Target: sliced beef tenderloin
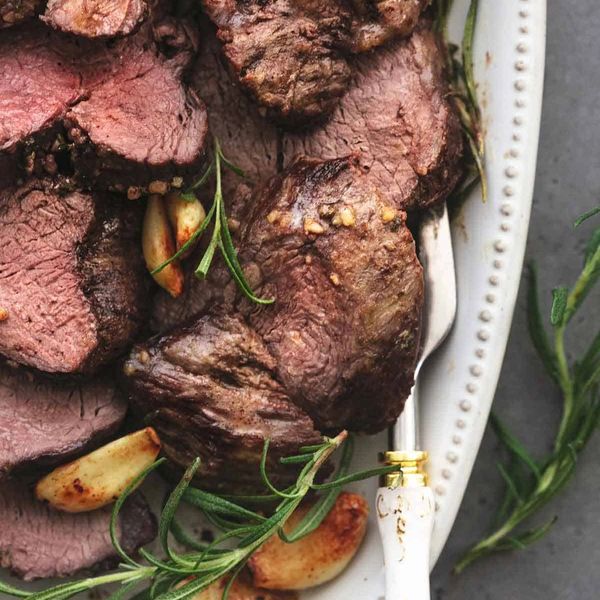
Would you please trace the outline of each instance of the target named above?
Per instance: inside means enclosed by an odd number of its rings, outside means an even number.
[[[44,371],[67,373],[91,371],[122,352],[137,334],[145,318],[146,275],[139,250],[139,216],[133,207],[118,198],[100,197],[78,192],[62,193],[50,184],[32,181],[22,188],[0,192],[0,305],[9,316],[0,323],[0,353],[15,361]]]
[[[352,47],[354,52],[365,52],[386,43],[391,39],[408,35],[414,30],[424,9],[430,4],[430,0],[350,0],[354,10],[354,16],[352,30]]]
[[[54,34],[38,23],[31,23],[26,26],[3,32],[0,39],[0,113],[3,117],[0,126],[0,184],[4,187],[13,183],[20,174],[19,169],[34,152],[32,142],[55,137],[60,120],[69,105],[76,103],[84,94],[79,73],[72,61],[80,51],[72,42]]]
[[[48,465],[55,463],[101,442],[119,427],[125,417],[126,405],[114,386],[104,380],[92,380],[82,383],[53,381],[23,370],[1,364],[0,369],[0,477],[18,467],[28,467],[34,463]]]
[[[22,578],[28,581],[40,578],[63,577],[85,569],[101,566],[106,567],[116,562],[117,556],[110,539],[109,531],[111,507],[87,513],[70,514],[53,510],[47,505],[36,500],[32,492],[21,483],[3,480],[0,492],[0,566],[7,568]],[[120,516],[119,535],[121,544],[126,552],[132,553],[140,547],[152,541],[156,534],[156,522],[143,497],[136,495],[126,502]]]
[[[110,38],[128,35],[136,29],[148,14],[148,8],[146,0],[49,0],[42,20],[56,29],[76,35],[91,38]]]
[[[105,64],[107,71],[98,77],[94,69],[82,64],[82,71],[87,78],[90,95],[68,109],[65,116],[65,124],[73,144],[73,159],[78,179],[89,187],[119,190],[157,180],[169,181],[176,176],[181,176],[188,181],[199,172],[204,158],[204,149],[208,131],[207,116],[205,106],[196,94],[182,85],[181,74],[181,62],[177,56],[167,59],[152,49],[147,27],[124,41],[109,51]]]
[[[321,119],[330,112],[347,89],[350,79],[350,71],[345,54],[349,45],[351,11],[338,0],[311,0],[299,2],[292,0],[234,0],[202,0],[205,11],[217,26],[219,39],[223,42],[223,50],[233,72],[244,89],[261,105],[268,115],[285,124],[298,125]]]
[[[177,465],[185,468],[199,455],[203,460],[199,475],[202,486],[222,490],[250,491],[262,488],[259,464],[265,440],[270,439],[269,472],[278,485],[287,485],[296,477],[296,469],[279,465],[278,458],[295,454],[301,446],[317,443],[321,439],[311,420],[300,409],[293,405],[276,377],[276,364],[261,340],[239,316],[211,313],[202,317],[195,323],[162,338],[156,338],[135,348],[124,366],[124,385],[134,409],[146,416],[160,436],[165,454]]]
[[[202,49],[191,71],[193,86],[206,104],[211,133],[218,139],[226,157],[243,170],[246,176],[254,183],[268,178],[277,172],[278,133],[276,127],[262,117],[257,106],[243,93],[228,72],[214,29],[209,22],[203,20],[201,24]],[[240,178],[226,169],[223,174],[223,187],[225,196],[229,201],[240,182]]]
[[[395,421],[411,388],[419,343],[420,320],[424,289],[422,270],[416,255],[414,241],[405,223],[406,214],[395,208],[391,199],[371,183],[350,158],[324,162],[303,158],[255,193],[248,221],[242,234],[240,255],[244,265],[258,270],[257,291],[264,297],[275,297],[275,303],[263,309],[242,301],[241,309],[274,358],[279,379],[294,402],[308,413],[320,431],[345,429],[369,432],[379,431]]]
[[[44,155],[66,147],[80,183],[98,189],[124,190],[129,186],[144,186],[157,179],[168,180],[179,175],[189,180],[199,171],[203,161],[207,126],[206,110],[196,94],[182,83],[182,68],[189,60],[189,50],[181,51],[163,28],[144,26],[135,34],[113,43],[93,42],[59,34],[37,23],[31,23],[10,30],[0,37],[0,84],[4,92],[0,104],[4,118],[0,130],[0,164],[10,167],[1,179],[4,184],[15,180],[20,165],[22,177],[42,163],[42,170],[47,164]],[[167,58],[158,46],[171,49]],[[56,140],[56,132],[63,130],[65,135]]]
[[[328,122],[322,127],[311,132],[299,134],[287,134],[283,144],[286,164],[291,164],[296,156],[301,155],[329,159],[353,153],[358,155],[361,167],[378,187],[390,194],[398,207],[408,210],[425,208],[445,199],[461,177],[462,137],[460,123],[448,98],[448,88],[444,66],[444,55],[436,35],[423,22],[410,38],[357,58],[354,64],[355,75],[352,86]]]

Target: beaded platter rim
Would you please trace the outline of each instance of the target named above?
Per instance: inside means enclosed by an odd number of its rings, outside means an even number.
[[[545,59],[546,0],[511,0],[505,4],[511,15],[506,21],[506,52],[498,55],[499,69],[491,73],[489,66],[494,60],[494,50],[484,50],[485,42],[479,42],[476,49],[479,63],[484,55],[483,94],[488,130],[487,147],[490,188],[490,224],[485,234],[494,238],[484,240],[486,275],[485,283],[477,286],[478,298],[469,304],[469,313],[475,332],[469,332],[472,349],[461,363],[457,376],[459,393],[451,399],[455,416],[452,428],[446,434],[447,451],[442,454],[440,445],[432,442],[431,484],[436,495],[437,511],[443,514],[434,537],[432,552],[433,564],[441,552],[456,516],[479,448],[493,400],[504,356],[520,282],[532,204],[541,114]],[[483,31],[495,26],[498,17],[486,2],[481,3]],[[489,98],[501,83],[506,87],[500,102],[510,109],[496,112],[499,102],[492,104]],[[459,467],[462,441],[467,435],[471,438],[465,446],[463,466]],[[424,434],[426,440],[438,434],[437,429],[428,425]],[[464,224],[454,223],[453,240],[465,234],[459,230]],[[464,246],[458,250],[458,260],[463,262],[467,258]],[[466,288],[464,278],[459,284],[459,293]],[[479,192],[469,202],[477,202],[481,197]],[[453,486],[450,482],[455,473],[458,481]],[[447,351],[452,352],[452,341]]]
[[[422,447],[430,453],[428,472],[436,500],[436,518],[431,553],[432,569],[443,550],[459,510],[487,423],[504,357],[521,277],[532,202],[540,123],[545,62],[546,0],[506,0],[500,3],[489,0],[480,0],[474,55],[475,67],[484,118],[489,189],[487,202],[483,204],[480,189],[474,192],[452,225],[459,302],[457,321],[449,338],[424,369],[422,393]],[[337,600],[343,597],[378,600],[383,597],[384,572],[382,554],[375,520],[372,514],[366,540],[350,568],[332,583],[301,595],[303,600]],[[359,440],[357,445],[356,468],[372,465],[378,452],[385,449],[386,437],[381,435]],[[459,40],[470,0],[456,0],[450,22],[451,39]],[[377,482],[369,481],[353,487],[372,502],[375,497]]]

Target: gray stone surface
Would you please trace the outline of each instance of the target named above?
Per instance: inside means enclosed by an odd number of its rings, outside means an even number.
[[[549,0],[547,70],[539,161],[527,257],[537,261],[541,271],[542,289],[547,297],[553,285],[571,282],[580,262],[581,251],[591,227],[574,233],[570,225],[578,215],[598,203],[600,196],[600,7],[597,0]],[[576,476],[567,489],[541,516],[539,521],[557,514],[559,519],[552,532],[536,545],[524,551],[498,555],[475,564],[460,576],[450,575],[451,568],[464,550],[486,533],[498,502],[501,488],[495,465],[500,456],[495,436],[488,430],[460,513],[448,544],[433,574],[432,588],[434,600],[597,600],[600,596],[600,471],[597,463],[600,447],[600,436],[593,439],[579,465]],[[547,451],[559,416],[560,397],[545,375],[532,349],[526,332],[525,285],[522,285],[505,363],[495,401],[495,409],[537,454]],[[570,342],[575,351],[600,324],[600,295],[596,294],[588,303],[586,315],[574,324]]]

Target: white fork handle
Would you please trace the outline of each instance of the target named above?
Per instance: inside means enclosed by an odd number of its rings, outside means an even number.
[[[434,522],[435,503],[432,491],[429,487],[405,487],[391,488],[383,487],[378,490],[376,507],[379,528],[383,546],[385,567],[386,587],[386,600],[430,600],[430,585],[429,581],[430,561],[430,545]]]

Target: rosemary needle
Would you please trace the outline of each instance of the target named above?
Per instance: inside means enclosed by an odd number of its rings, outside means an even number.
[[[241,177],[245,177],[244,172],[228,160],[223,154],[219,141],[215,137],[213,159],[201,177],[180,196],[185,200],[192,201],[196,200],[195,191],[210,182],[211,175],[215,174],[215,190],[211,207],[205,218],[187,242],[175,253],[151,272],[152,276],[159,273],[170,264],[184,255],[192,248],[211,224],[213,228],[210,241],[195,271],[196,276],[201,279],[206,278],[213,261],[216,251],[219,250],[233,278],[241,291],[248,299],[257,304],[266,305],[273,303],[275,299],[258,297],[253,291],[246,278],[237,256],[237,252],[233,244],[229,228],[222,188],[222,170],[223,166]]]
[[[477,182],[481,184],[483,201],[487,200],[487,180],[485,172],[485,149],[480,109],[477,96],[477,88],[474,75],[473,48],[479,4],[479,0],[471,0],[463,33],[462,45],[460,51],[461,61],[456,57],[459,47],[449,42],[447,33],[448,17],[455,0],[436,0],[436,14],[435,29],[442,36],[447,53],[446,64],[447,71],[450,81],[450,97],[457,111],[466,140],[469,152],[466,173],[462,183],[453,193],[453,199],[458,200],[465,198]]]

